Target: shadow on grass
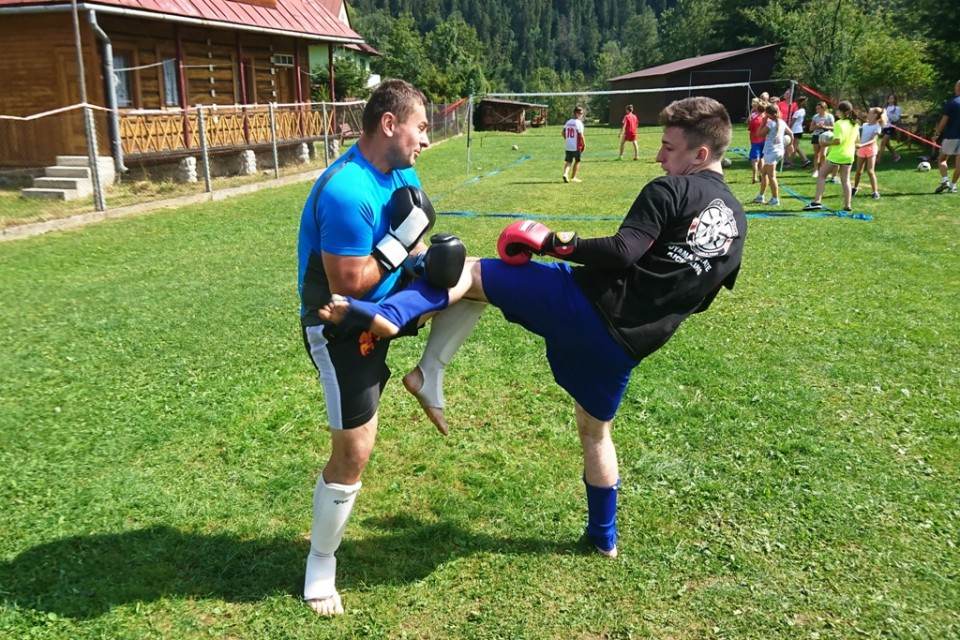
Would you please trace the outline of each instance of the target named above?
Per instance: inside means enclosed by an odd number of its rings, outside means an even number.
[[[165,597],[217,598],[233,602],[250,602],[281,594],[300,595],[308,543],[307,539],[243,539],[230,534],[214,535],[183,532],[171,527],[157,526],[125,533],[67,537],[28,549],[9,562],[0,563],[0,597],[8,605],[80,619],[97,617],[118,606],[136,602],[149,602]],[[411,583],[424,579],[439,565],[456,558],[486,552],[505,554],[568,554],[582,551],[578,543],[560,544],[534,538],[499,538],[476,533],[447,522],[426,523],[410,515],[367,519],[363,525],[383,533],[352,541],[346,537],[338,554],[338,585],[344,589]]]

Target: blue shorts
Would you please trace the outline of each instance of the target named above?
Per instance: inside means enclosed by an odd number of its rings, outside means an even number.
[[[749,160],[753,161],[761,158],[763,154],[764,142],[759,142],[755,143],[751,143],[749,155]]]
[[[510,266],[498,260],[486,259],[481,261],[481,269],[483,289],[490,303],[499,308],[507,320],[518,324],[545,339],[546,355],[556,382],[564,389],[594,418],[605,421],[613,419],[626,389],[632,369],[638,364],[613,338],[600,314],[574,281],[571,268],[567,263],[547,263],[533,262],[520,266]]]

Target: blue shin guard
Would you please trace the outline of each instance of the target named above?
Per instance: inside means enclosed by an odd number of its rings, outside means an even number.
[[[448,290],[439,288],[427,283],[425,279],[417,279],[408,287],[391,295],[377,303],[347,298],[350,304],[350,308],[341,325],[345,329],[355,328],[368,329],[375,315],[379,315],[400,329],[426,313],[438,311],[447,307],[449,303]]]
[[[588,521],[586,529],[586,534],[591,543],[604,553],[608,553],[616,547],[617,539],[616,515],[617,511],[617,495],[620,484],[619,479],[613,487],[596,487],[589,484],[585,481],[588,511]]]

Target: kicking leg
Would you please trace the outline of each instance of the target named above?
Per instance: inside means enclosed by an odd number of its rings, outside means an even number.
[[[486,299],[482,288],[480,262],[471,258],[467,264],[459,282],[449,293],[451,305],[432,319],[430,332],[424,352],[418,364],[403,377],[404,387],[415,396],[428,418],[444,436],[449,430],[444,415],[443,378],[444,370],[473,329],[486,306]]]

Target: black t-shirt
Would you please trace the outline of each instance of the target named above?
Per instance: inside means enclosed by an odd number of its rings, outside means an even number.
[[[685,318],[708,307],[722,285],[732,289],[739,269],[746,230],[745,212],[718,172],[704,171],[689,175],[660,177],[647,184],[636,199],[621,226],[638,230],[650,237],[652,244],[639,260],[624,269],[605,269],[589,266],[574,267],[574,278],[605,319],[615,339],[635,358],[642,359],[664,344]]]

